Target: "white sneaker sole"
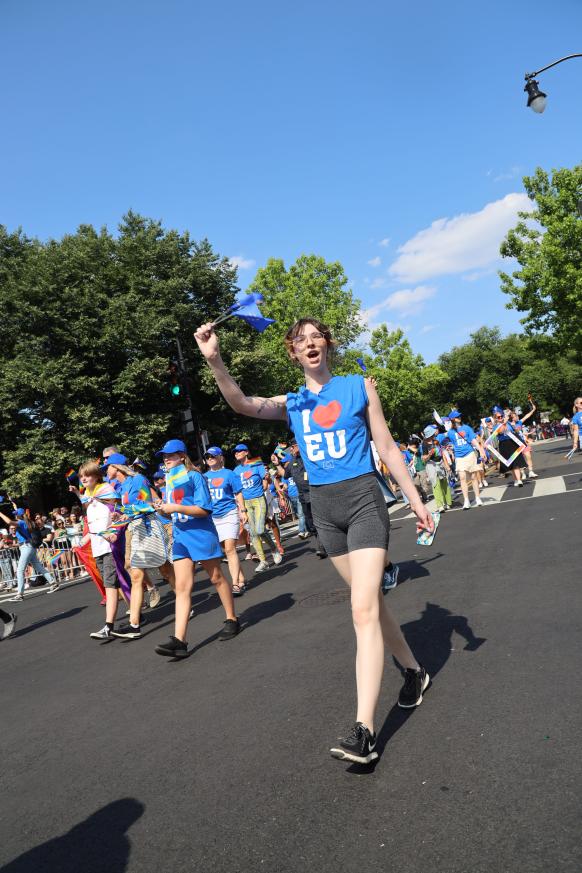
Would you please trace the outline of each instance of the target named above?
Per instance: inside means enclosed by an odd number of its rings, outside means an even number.
[[[377,759],[378,759],[378,754],[374,749],[365,757],[356,755],[343,750],[341,747],[331,748],[330,751],[331,756],[339,760],[345,760],[360,764],[368,764]]]

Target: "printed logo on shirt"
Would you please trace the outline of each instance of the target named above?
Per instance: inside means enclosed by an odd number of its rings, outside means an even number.
[[[184,496],[184,489],[174,489],[172,496],[172,502],[177,504],[181,504],[183,500]]]
[[[248,470],[243,473],[243,478],[248,479],[253,475],[252,471]]]
[[[211,483],[213,487],[218,487],[223,484],[224,480],[223,478],[217,478],[211,480]]]
[[[326,406],[318,406],[311,412],[307,409],[302,412],[305,443],[308,459],[314,463],[323,462],[326,469],[334,468],[334,459],[339,460],[347,454],[346,439],[346,429],[313,434],[311,432],[310,415],[320,427],[331,426],[337,421],[342,410],[341,404],[337,401],[332,401]],[[330,424],[322,424],[323,420]]]
[[[334,400],[329,403],[330,404],[317,406],[312,412],[312,418],[321,428],[332,428],[338,419],[342,410],[342,405],[338,401]]]

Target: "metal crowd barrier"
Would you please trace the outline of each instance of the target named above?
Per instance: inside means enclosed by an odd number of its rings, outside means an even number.
[[[42,546],[37,549],[38,558],[42,564],[59,584],[79,578],[86,575],[86,570],[69,544],[66,548]],[[20,550],[18,546],[0,548],[0,592],[17,586],[17,568],[20,557]],[[27,586],[33,588],[46,584],[44,577],[34,571],[33,567],[29,564],[25,571],[25,590]]]

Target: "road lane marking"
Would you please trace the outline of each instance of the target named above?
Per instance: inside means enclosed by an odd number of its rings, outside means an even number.
[[[535,480],[533,497],[549,496],[555,494],[566,492],[566,484],[562,476],[548,478]]]

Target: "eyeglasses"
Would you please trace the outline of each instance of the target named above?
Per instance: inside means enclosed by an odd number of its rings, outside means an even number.
[[[325,341],[326,339],[325,335],[320,332],[315,332],[309,335],[299,335],[293,338],[292,341],[293,346],[299,350],[305,347],[306,343],[310,340],[316,342]]]

